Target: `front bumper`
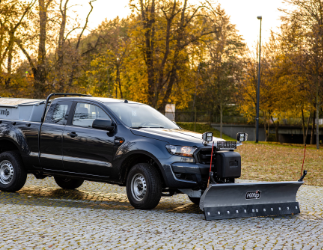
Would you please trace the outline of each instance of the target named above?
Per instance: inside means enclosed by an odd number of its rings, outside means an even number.
[[[206,146],[198,148],[194,153],[193,158],[183,157],[174,155],[167,159],[159,159],[164,171],[166,179],[166,186],[170,188],[177,189],[192,189],[196,190],[201,189],[205,189],[207,185],[208,175],[209,177],[210,159],[212,146]],[[200,151],[206,152],[206,154],[201,155]],[[191,160],[193,162],[188,162]]]
[[[180,162],[173,159],[174,161],[170,160],[174,157],[170,157],[172,158],[167,160],[168,161],[161,162],[164,169],[164,172],[166,176],[167,182],[167,187],[175,189],[205,189],[207,184],[208,176],[210,165],[204,164],[194,163]]]
[[[189,181],[196,184],[200,187],[207,183],[209,172],[210,165],[195,163],[194,164],[188,163],[176,162],[172,164],[171,163],[171,167],[175,177],[178,181]]]
[[[205,146],[198,149],[194,154],[193,158],[173,156],[165,160],[162,165],[167,176],[167,186],[171,188],[184,189],[199,189],[203,190],[206,188],[209,175],[212,147]],[[213,159],[211,171],[213,171],[219,182],[232,182],[235,178],[239,178],[241,174],[241,155],[232,151],[213,151]]]

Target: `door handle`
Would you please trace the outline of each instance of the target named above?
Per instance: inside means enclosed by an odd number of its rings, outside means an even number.
[[[72,133],[68,133],[67,135],[73,138],[79,136],[75,133],[77,132],[70,132]]]

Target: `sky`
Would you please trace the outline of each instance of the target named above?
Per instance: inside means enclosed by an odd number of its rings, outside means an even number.
[[[231,23],[235,24],[240,33],[243,37],[250,49],[254,47],[259,37],[259,21],[256,16],[262,16],[262,42],[266,42],[270,35],[270,29],[277,31],[280,24],[280,16],[283,14],[277,9],[286,7],[282,2],[282,0],[218,0],[222,7],[231,18]],[[113,19],[118,16],[123,18],[130,14],[130,10],[128,6],[129,0],[98,0],[93,3],[94,8],[89,21],[89,29],[95,29],[104,19]],[[74,3],[77,2],[78,6],[73,7],[80,17],[84,17],[84,20],[90,8],[87,0],[74,0]],[[198,2],[198,0],[190,0],[191,3]]]

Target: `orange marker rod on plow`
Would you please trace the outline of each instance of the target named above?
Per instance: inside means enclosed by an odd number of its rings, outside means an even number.
[[[213,155],[214,141],[212,144],[211,156],[210,167],[209,172],[209,176],[207,186],[208,188],[209,186],[211,175],[211,169],[212,165]]]

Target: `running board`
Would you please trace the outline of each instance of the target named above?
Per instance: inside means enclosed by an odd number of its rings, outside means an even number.
[[[204,192],[200,201],[200,208],[204,212],[206,220],[224,219],[231,218],[266,216],[289,215],[300,213],[299,203],[296,200],[296,194],[299,188],[304,182],[302,181],[292,181],[290,182],[269,182],[247,183],[214,184],[211,184]]]

